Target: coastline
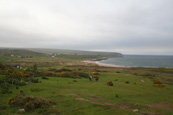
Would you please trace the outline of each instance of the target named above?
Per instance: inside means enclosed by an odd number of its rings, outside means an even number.
[[[99,61],[85,60],[81,62],[88,64],[93,64],[97,65],[101,67],[106,67],[119,68],[136,68],[134,67],[141,68],[172,68],[170,67],[150,67],[142,66],[144,67],[132,66],[125,66],[115,65],[111,65],[107,64],[99,63]]]
[[[81,61],[87,64],[95,64],[101,67],[108,67],[121,68],[132,68],[127,66],[126,66],[112,65],[99,63],[98,61],[84,60],[85,61]]]

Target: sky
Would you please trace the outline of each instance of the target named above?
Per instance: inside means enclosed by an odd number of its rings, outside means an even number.
[[[87,50],[92,51],[96,51],[119,52],[125,54],[129,54],[162,55],[173,55],[173,0],[0,0],[0,47],[30,48],[42,48],[65,49]]]

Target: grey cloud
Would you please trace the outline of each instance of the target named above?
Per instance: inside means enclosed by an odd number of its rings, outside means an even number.
[[[77,1],[65,0],[61,1],[53,0],[48,1],[46,0],[36,0],[38,1],[30,0],[31,1],[26,0],[20,1],[7,0],[5,1],[0,1],[0,47],[36,47],[72,49],[96,50],[113,51],[119,51],[123,53],[142,54],[169,54],[173,55],[173,47],[172,45],[173,41],[172,36],[173,38],[173,22],[172,24],[173,17],[172,13],[173,9],[173,0],[132,0],[113,0],[75,0]]]

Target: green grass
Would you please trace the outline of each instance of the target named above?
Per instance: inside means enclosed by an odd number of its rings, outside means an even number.
[[[24,90],[25,94],[48,99],[55,99],[57,103],[56,105],[51,105],[50,109],[54,107],[63,115],[106,115],[104,114],[113,115],[131,115],[138,114],[136,115],[147,114],[160,114],[169,115],[173,114],[173,101],[172,97],[173,93],[173,69],[165,68],[117,68],[99,67],[93,64],[89,64],[87,65],[81,62],[83,58],[79,57],[62,56],[58,56],[54,58],[50,57],[45,57],[35,56],[32,58],[25,58],[9,57],[12,59],[10,61],[6,61],[4,57],[0,57],[0,61],[5,63],[18,63],[23,65],[23,69],[32,67],[36,63],[39,71],[48,71],[49,67],[58,69],[65,68],[70,69],[75,71],[84,72],[92,75],[92,70],[96,69],[100,71],[98,76],[100,81],[96,82],[95,80],[91,81],[85,78],[75,79],[78,82],[73,82],[74,78],[49,77],[49,80],[41,79],[41,76],[37,77],[42,83],[30,83],[25,86],[19,86],[19,89],[17,91],[16,86],[9,87],[13,94],[0,94],[0,115],[6,115],[17,114],[17,110],[23,106],[12,107],[8,106],[8,98],[20,93],[20,90]],[[32,115],[43,114],[45,112],[39,113],[45,109],[41,108],[25,112],[24,114]],[[165,87],[153,87],[153,80],[158,80],[162,82]],[[109,87],[107,84],[108,81],[112,81],[114,85]],[[139,112],[135,113],[131,110],[138,108]],[[129,84],[126,84],[125,81],[129,81]],[[4,76],[0,74],[0,79]],[[115,96],[118,95],[118,97]]]
[[[17,114],[17,110],[22,107],[11,107],[7,104],[8,102],[8,98],[14,96],[22,90],[28,95],[32,95],[49,99],[55,99],[57,103],[55,106],[62,115],[103,115],[107,114],[112,115],[118,114],[125,115],[131,115],[143,113],[152,113],[169,114],[173,113],[173,111],[168,108],[173,106],[172,93],[173,95],[173,86],[165,84],[165,87],[161,88],[152,86],[153,84],[151,80],[147,78],[140,76],[136,76],[128,74],[119,73],[111,72],[100,72],[99,78],[100,78],[98,82],[94,81],[89,81],[89,79],[81,78],[83,79],[75,79],[78,82],[73,82],[74,79],[68,78],[53,77],[49,77],[49,80],[46,80],[39,78],[41,81],[41,83],[31,83],[25,86],[20,86],[18,90],[13,85],[10,89],[14,92],[11,94],[0,94],[1,98],[0,99],[1,104],[0,105],[1,107],[4,106],[8,108],[4,110],[1,110],[0,114]],[[115,107],[107,106],[106,103],[114,105],[121,104],[128,104],[128,109],[122,109],[120,105],[120,107]],[[37,114],[41,110],[39,109],[31,111],[24,113],[26,114]],[[115,86],[107,86],[106,83],[111,80]],[[138,109],[141,111],[137,113],[131,112],[134,109]],[[77,98],[82,98],[86,100],[77,100]],[[125,81],[129,81],[129,84],[126,84]],[[115,97],[116,93],[119,97]],[[119,81],[115,81],[116,78]],[[142,79],[145,82],[141,82]],[[132,83],[136,82],[136,84]]]

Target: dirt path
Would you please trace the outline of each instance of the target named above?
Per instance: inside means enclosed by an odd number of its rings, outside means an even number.
[[[129,110],[134,109],[133,105],[127,104],[114,104],[110,103],[100,102],[104,99],[103,98],[95,96],[88,96],[88,95],[86,96],[93,98],[94,99],[98,99],[101,101],[98,101],[86,99],[82,97],[81,98],[81,94],[70,94],[71,96],[75,96],[76,98],[76,100],[84,101],[87,102],[99,105],[107,106],[115,108],[126,109],[131,109]]]
[[[110,107],[122,109],[128,110],[132,111],[135,110],[137,105],[140,105],[151,108],[152,109],[148,111],[144,109],[145,110],[141,110],[136,113],[139,115],[164,115],[162,114],[157,113],[157,108],[158,110],[162,109],[160,110],[165,110],[165,108],[166,107],[168,111],[172,112],[173,111],[169,109],[171,108],[166,105],[165,104],[163,108],[163,104],[152,105],[146,104],[142,104],[138,103],[134,104],[115,104],[103,102],[104,100],[105,102],[105,99],[97,96],[94,96],[82,94],[70,94],[70,96],[72,96],[76,97],[76,100],[84,101],[87,102],[99,105]],[[92,98],[91,99],[87,99],[87,96],[88,98]],[[82,97],[85,96],[86,98]]]

